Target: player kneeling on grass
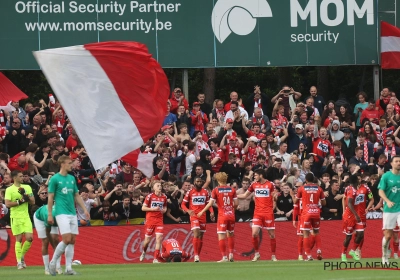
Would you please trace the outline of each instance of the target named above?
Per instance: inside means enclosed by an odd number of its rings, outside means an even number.
[[[345,189],[345,208],[343,216],[343,232],[347,235],[343,243],[343,248],[341,258],[343,262],[347,262],[347,258],[346,253],[354,231],[356,232],[356,236],[354,242],[352,250],[350,250],[349,254],[354,260],[358,261],[360,260],[355,251],[359,246],[360,243],[364,236],[364,227],[360,217],[355,209],[356,188],[359,186],[359,183],[357,175],[351,175],[348,181],[349,185]]]
[[[160,181],[153,181],[152,186],[154,192],[147,195],[143,203],[142,211],[146,212],[145,231],[145,238],[143,244],[143,251],[140,257],[140,261],[143,261],[146,255],[147,250],[153,234],[154,232],[156,235],[156,245],[155,247],[153,263],[158,263],[158,258],[160,253],[160,249],[163,237],[163,215],[167,210],[167,197],[162,192],[162,186]]]
[[[167,239],[162,242],[162,247],[161,252],[158,258],[159,262],[185,262],[190,259],[191,255],[184,251],[178,241],[174,239]]]
[[[48,216],[48,212],[47,205],[44,205],[35,212],[33,216],[34,223],[38,237],[42,240],[42,256],[45,268],[45,274],[50,276],[49,267],[49,261],[48,248],[49,242],[54,249],[56,248],[59,242],[58,237],[58,227],[56,222],[52,225],[47,224]],[[62,271],[60,263],[62,258],[58,258],[56,265],[56,269],[58,274],[62,274]]]
[[[15,245],[15,253],[17,261],[17,268],[20,269],[26,268],[24,257],[31,246],[33,239],[33,233],[32,224],[29,216],[28,203],[33,205],[35,202],[31,187],[23,184],[23,175],[21,171],[16,170],[11,172],[11,177],[13,178],[14,184],[7,188],[5,194],[5,206],[10,209],[11,229],[16,240]],[[25,241],[22,246],[22,239],[25,235]]]
[[[228,258],[226,252],[226,245],[225,241],[228,236],[229,257],[229,261],[233,263],[234,237],[235,215],[235,210],[238,206],[238,202],[235,189],[231,187],[226,185],[228,176],[225,172],[220,172],[214,175],[217,181],[219,186],[212,191],[211,198],[209,202],[203,210],[197,214],[198,218],[202,217],[205,212],[216,202],[218,209],[217,231],[219,242],[219,247],[222,255],[222,259],[217,262],[228,262]]]
[[[320,200],[322,205],[326,205],[325,197],[322,189],[318,185],[314,184],[314,177],[312,173],[308,173],[305,178],[306,179],[306,183],[298,189],[294,202],[296,204],[301,198],[301,203],[303,208],[301,220],[302,218],[303,228],[299,228],[304,231],[303,232],[304,239],[303,240],[304,247],[307,257],[306,261],[310,261],[313,260],[311,253],[311,247],[309,242],[309,238],[311,229],[313,229],[315,237],[317,249],[317,257],[320,261],[322,259],[321,250],[321,239],[319,234],[320,220],[320,207],[319,202]]]

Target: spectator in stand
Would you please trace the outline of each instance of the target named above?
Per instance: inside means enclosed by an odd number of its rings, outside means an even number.
[[[181,89],[179,88],[175,88],[172,96],[169,100],[170,106],[170,111],[174,114],[176,114],[179,106],[182,105],[185,107],[185,110],[188,110],[189,108],[188,102],[185,97]]]
[[[359,102],[359,103],[356,104],[354,108],[354,113],[353,111],[356,121],[356,125],[357,131],[361,126],[360,118],[363,111],[367,108],[369,103],[365,100],[367,100],[367,96],[365,92],[359,92],[356,96]]]
[[[362,158],[363,158],[365,162],[369,163],[374,161],[374,144],[367,140],[366,135],[364,132],[359,132],[358,137],[358,148],[359,146],[362,150]]]
[[[47,205],[48,203],[48,189],[47,185],[43,184],[42,184],[37,192],[33,192],[35,196],[35,206],[37,207],[31,207],[34,208],[38,208],[44,205]],[[35,209],[31,209],[33,210]],[[33,212],[35,211],[31,211]]]
[[[70,156],[69,155],[69,151],[67,147],[65,147],[65,143],[64,145],[63,141],[59,141],[54,144],[55,148],[59,153],[59,156],[64,155]]]
[[[354,164],[359,167],[359,170],[366,171],[368,170],[368,163],[364,160],[363,155],[363,150],[361,147],[357,147],[355,150],[355,156],[350,159],[349,164],[349,169],[351,164]],[[351,171],[350,172],[353,174]]]
[[[217,99],[213,102],[215,103],[215,108],[213,108],[211,113],[210,115],[210,119],[217,119],[220,125],[221,125],[224,123],[226,112],[224,109],[224,104],[222,100]]]
[[[363,111],[360,118],[360,122],[363,123],[363,119],[367,119],[372,123],[378,124],[379,118],[380,120],[380,115],[379,110],[376,110],[375,103],[374,99],[370,99],[368,103],[368,107],[364,110]]]
[[[29,175],[34,176],[35,174],[39,174],[38,169],[38,168],[42,168],[44,164],[47,159],[48,155],[47,153],[43,153],[43,158],[41,162],[40,163],[35,160],[35,155],[38,150],[38,145],[34,143],[30,145],[29,145],[27,149],[26,150],[26,161],[28,164]]]
[[[166,170],[169,159],[168,158],[159,156],[155,158],[156,164],[154,168],[154,177],[155,175],[158,179],[157,180],[169,181],[168,180],[169,174],[170,173]]]
[[[210,115],[212,110],[212,106],[209,104],[205,102],[205,94],[200,92],[197,96],[198,102],[200,104],[200,108],[202,112],[203,112],[208,116]]]
[[[260,87],[256,85],[253,92],[248,97],[245,102],[246,107],[250,118],[255,117],[255,109],[258,108],[260,109],[260,115],[264,115],[268,112],[267,110],[268,98],[266,94],[262,93]],[[259,117],[256,118],[260,118],[260,116]],[[268,122],[269,124],[269,119]]]
[[[36,131],[36,133],[34,137],[33,142],[37,144],[39,147],[44,143],[47,141],[47,135],[49,134],[49,130],[50,126],[46,124],[41,124],[38,131]]]
[[[314,117],[315,116],[320,116],[320,113],[316,107],[314,107],[314,98],[311,96],[306,99],[306,105],[305,110],[307,113],[307,115],[310,119]]]
[[[254,207],[254,193],[251,193],[248,197],[244,198],[238,199],[239,204],[237,208],[235,213],[236,215],[236,221],[240,222],[247,221],[251,219],[252,219]],[[237,195],[245,193],[249,187],[252,181],[248,178],[243,178],[242,183],[242,187],[236,191]]]
[[[220,147],[219,149],[219,145],[220,143],[217,138],[211,138],[208,143],[211,148],[211,164],[212,170],[214,173],[218,173],[223,164],[224,160],[225,162],[225,157],[224,153]]]
[[[258,123],[254,123],[252,126],[250,131],[250,129],[246,127],[246,122],[244,118],[242,118],[242,127],[244,131],[248,137],[254,136],[258,139],[260,140],[264,138],[265,138],[265,134],[261,133],[261,125]]]
[[[122,171],[117,174],[116,176],[116,180],[121,182],[124,183],[133,183],[133,178],[132,165],[129,163],[125,162],[121,162],[122,167]]]
[[[289,112],[291,108],[291,104],[295,105],[295,100],[299,99],[301,97],[301,93],[296,91],[292,88],[286,85],[284,86],[283,86],[279,93],[271,99],[271,103],[275,103],[274,104],[279,100],[280,104],[284,106],[284,111],[283,115],[288,119],[290,118],[290,114]]]
[[[181,203],[183,199],[183,195],[180,191],[178,186],[171,183],[168,183],[166,187],[166,192],[168,209],[164,216],[164,223],[178,223],[182,222],[181,216],[184,214],[180,206]]]
[[[400,115],[396,113],[393,105],[389,103],[386,106],[385,114],[380,118],[386,120],[386,126],[388,127],[395,126],[397,127],[400,120]]]
[[[187,149],[188,151],[186,155],[185,162],[185,169],[186,167],[185,175],[189,175],[188,176],[192,173],[193,167],[196,161],[196,157],[194,153],[195,152],[196,144],[193,142],[188,142],[188,143],[183,145],[187,145]]]
[[[109,201],[111,206],[113,206],[123,201],[123,187],[122,182],[116,181],[115,186],[114,185],[112,182],[108,182],[107,189],[111,189],[112,190],[108,192],[104,198],[104,201]]]
[[[233,129],[234,120],[232,118],[228,118],[227,120],[226,118],[225,128],[220,130],[220,132],[218,134],[218,139],[221,141],[225,135],[230,136],[237,136],[237,134]]]
[[[118,218],[122,221],[124,221],[127,223],[125,224],[130,224],[130,219],[134,218],[134,210],[132,206],[131,199],[128,194],[124,194],[121,202],[118,203],[113,206],[114,211],[118,214]]]
[[[79,140],[78,136],[75,131],[76,130],[72,130],[72,131],[67,140],[66,141],[66,147],[70,153],[73,149],[73,148],[79,144]]]
[[[340,186],[337,180],[332,180],[329,187],[324,191],[326,201],[326,205],[322,207],[322,217],[326,220],[340,220],[342,217],[343,210],[342,201],[344,195],[343,194],[340,190]]]
[[[194,102],[193,105],[193,109],[190,113],[191,119],[191,125],[193,126],[192,130],[193,129],[192,133],[195,131],[199,131],[204,132],[205,130],[205,125],[209,122],[208,119],[207,114],[200,110],[200,103],[198,102]]]
[[[342,143],[341,148],[343,155],[347,161],[348,163],[350,159],[354,154],[355,149],[357,146],[357,144],[355,139],[351,137],[351,130],[347,128],[346,127],[343,131],[344,137],[339,141]]]
[[[348,128],[354,133],[356,130],[356,126],[354,118],[354,116],[348,111],[346,106],[340,106],[339,110],[338,119],[340,123],[340,128],[342,131],[346,128]],[[340,139],[335,139],[338,140]]]
[[[35,161],[40,162],[44,159],[44,154],[49,154],[50,150],[50,145],[48,143],[44,142],[43,142],[40,147],[40,148],[35,154]]]
[[[90,199],[89,196],[89,191],[86,187],[82,187],[79,191],[79,193],[84,203],[86,209],[81,209],[83,208],[81,208],[77,203],[76,208],[77,212],[78,224],[80,226],[90,226],[90,220],[87,220],[84,213],[87,210],[88,213],[90,213],[92,208],[96,208],[100,203],[98,197],[95,199]]]
[[[26,130],[25,133],[25,137],[22,137],[21,141],[20,146],[21,151],[25,151],[28,146],[34,142],[32,141],[34,136],[32,131],[30,130]]]
[[[340,124],[339,120],[333,120],[333,122],[328,125],[328,128],[327,128],[332,139],[332,141],[334,141],[341,140],[344,136],[343,132],[340,129]]]
[[[257,156],[261,148],[257,145],[259,141],[255,136],[252,136],[247,139],[248,141],[242,151],[242,160],[244,159],[245,162],[251,162],[253,167],[254,166],[257,164]]]
[[[109,201],[104,201],[102,205],[102,207],[100,207],[97,213],[93,218],[93,219],[100,220],[104,220],[104,225],[115,225],[115,220],[118,219],[118,215],[111,206]]]
[[[242,99],[239,99],[238,94],[238,93],[234,91],[230,93],[230,99],[231,101],[225,104],[224,108],[225,112],[227,112],[231,110],[231,106],[232,102],[237,103],[237,106],[239,106],[244,109],[244,105],[242,103]]]
[[[186,127],[187,131],[190,131],[191,123],[191,118],[189,110],[185,110],[185,107],[182,105],[181,104],[178,108],[177,115],[176,113],[177,122],[176,120],[177,132],[178,134],[181,133],[181,125],[186,124]]]
[[[311,86],[310,89],[310,96],[306,97],[304,101],[305,103],[308,98],[309,97],[313,97],[314,101],[314,107],[316,107],[319,113],[320,113],[321,115],[325,108],[325,102],[324,98],[320,95],[318,95],[318,91],[316,87],[315,86]]]
[[[278,158],[282,159],[282,162],[285,167],[287,164],[290,160],[290,154],[287,153],[288,144],[284,143],[286,142],[281,142],[279,146],[279,150],[276,153],[272,154]]]
[[[18,114],[19,119],[24,120],[25,120],[26,116],[26,113],[22,107],[20,107],[19,103],[20,102],[16,100],[11,102],[11,106],[13,106]]]
[[[302,143],[307,146],[311,145],[311,141],[307,138],[304,132],[304,128],[303,125],[295,122],[293,117],[287,128],[289,136],[288,139],[287,143],[288,149],[287,148],[288,153],[292,153],[294,151],[298,149],[300,143]]]
[[[241,107],[237,101],[231,101],[230,104],[230,110],[227,111],[225,117],[225,122],[228,122],[229,119],[235,120],[236,119],[239,117],[244,117],[246,121],[250,118],[249,117],[247,111],[242,107]],[[225,107],[226,109],[226,104]],[[240,125],[241,127],[241,122]]]
[[[279,145],[281,140],[277,138],[275,138],[271,131],[266,133],[266,139],[268,144],[268,148],[271,155],[279,150]]]
[[[335,109],[333,109],[329,108],[326,112],[327,112],[326,116],[322,116],[322,119],[323,127],[328,128],[331,123],[335,120],[339,120],[338,119]]]
[[[169,126],[173,126],[175,128],[177,120],[177,116],[173,113],[170,111],[171,107],[170,103],[167,103],[167,110],[163,123],[163,127],[168,125]]]
[[[270,131],[271,131],[271,125],[269,119],[266,115],[263,115],[263,111],[262,109],[257,107],[258,108],[254,108],[254,114],[252,114],[250,115],[250,119],[247,125],[247,126],[249,129],[256,123],[258,123],[260,126],[260,132],[264,134],[265,134]]]
[[[266,174],[266,179],[272,182],[277,179],[281,180],[284,176],[285,174],[283,169],[282,168],[282,158],[279,158],[277,157],[269,168],[267,169]]]
[[[292,220],[293,206],[293,198],[290,193],[291,188],[289,187],[288,182],[281,187],[281,192],[278,194],[276,202],[275,212],[278,216],[279,217],[283,218],[286,220]]]
[[[59,157],[59,153],[58,150],[52,150],[50,153],[51,158],[46,160],[43,166],[40,170],[40,175],[41,173],[42,177],[46,178],[50,175],[53,175],[59,172],[59,166],[57,161]]]
[[[308,173],[312,173],[314,175],[311,169],[311,167],[310,160],[306,158],[307,159],[304,159],[302,163],[302,167],[300,171],[299,179],[304,183],[305,181],[305,177]]]
[[[57,132],[60,134],[62,134],[63,129],[65,122],[65,116],[64,112],[61,107],[60,104],[54,111],[52,115],[53,124],[55,124],[57,129]]]
[[[390,164],[392,157],[397,156],[395,155],[400,155],[400,148],[395,145],[395,136],[393,135],[388,135],[384,141],[385,141],[385,146],[381,149],[376,152],[378,158],[381,154],[385,154],[387,158],[387,166],[386,164],[387,169],[390,169]],[[365,168],[364,171],[366,170]]]
[[[383,88],[380,94],[380,98],[376,101],[376,104],[375,104],[379,111],[379,115],[382,116],[385,112],[385,105],[389,104],[391,96],[391,92],[389,88]]]
[[[219,172],[223,172],[227,174],[228,176],[228,182],[232,181],[233,180],[239,180],[241,176],[241,170],[240,166],[237,162],[237,156],[233,153],[229,153],[228,157],[228,161],[224,161],[221,168],[220,168]]]
[[[20,171],[24,171],[28,170],[28,164],[26,161],[26,157],[24,152],[20,152],[13,157],[9,159],[8,167],[7,168],[7,164],[5,164],[5,161],[8,160],[8,159],[7,155],[6,157],[1,159],[2,167],[9,170],[9,172],[12,171],[16,170]]]
[[[8,152],[11,158],[12,157],[19,153],[21,150],[21,142],[25,136],[25,130],[22,128],[20,119],[14,119],[11,126],[7,131],[7,134],[4,140],[3,139],[3,143],[7,144]]]

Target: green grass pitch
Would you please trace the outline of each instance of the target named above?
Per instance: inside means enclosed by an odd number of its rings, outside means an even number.
[[[80,274],[74,276],[58,275],[55,277],[48,275],[44,275],[44,268],[39,266],[29,267],[23,270],[19,270],[15,267],[0,267],[0,278],[5,280],[58,279],[72,278],[77,279],[99,280],[104,279],[110,280],[129,279],[144,279],[148,280],[155,279],[189,280],[203,279],[208,280],[241,279],[239,280],[272,279],[287,280],[296,279],[304,279],[308,280],[319,279],[341,279],[361,280],[368,279],[400,279],[400,270],[369,269],[355,270],[331,270],[327,268],[324,271],[324,262],[339,262],[339,259],[329,260],[307,262],[295,261],[280,261],[276,262],[268,261],[259,261],[254,263],[250,261],[243,261],[231,263],[202,262],[198,263],[189,262],[187,263],[137,264],[113,265],[90,265],[72,266]],[[367,262],[371,263],[375,261],[379,263],[380,259],[364,259],[360,262],[365,267]],[[391,262],[398,262],[392,259]]]

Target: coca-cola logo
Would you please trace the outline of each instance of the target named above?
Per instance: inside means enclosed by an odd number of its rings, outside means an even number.
[[[132,232],[127,238],[124,244],[122,254],[125,261],[134,262],[138,260],[143,249],[143,241],[141,237],[141,231],[138,229]],[[181,244],[183,251],[187,252],[188,254],[193,255],[193,247],[192,243],[193,233],[189,230],[181,228],[177,228],[170,231],[165,235],[163,240],[170,239],[175,239]],[[149,244],[148,249],[146,253],[145,260],[153,259],[155,248],[156,242],[156,238],[152,238]]]

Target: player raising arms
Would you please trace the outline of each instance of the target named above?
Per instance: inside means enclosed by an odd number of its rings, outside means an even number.
[[[17,261],[17,268],[22,269],[26,267],[24,257],[31,246],[33,239],[33,233],[32,224],[29,216],[28,203],[32,205],[36,203],[30,186],[23,184],[23,175],[21,171],[16,170],[11,172],[11,176],[14,182],[11,186],[6,189],[5,196],[5,206],[10,209],[11,230],[16,239],[15,246],[15,253]],[[25,241],[22,246],[22,239],[25,235]]]
[[[358,261],[359,259],[355,251],[358,247],[364,235],[364,227],[360,217],[355,209],[355,203],[357,188],[359,184],[358,175],[351,175],[348,180],[349,185],[345,188],[345,209],[343,215],[343,233],[347,234],[343,244],[343,248],[341,258],[343,262],[347,262],[347,258],[346,253],[354,231],[356,231],[356,235],[354,241],[353,247],[350,251],[349,254],[354,260]]]
[[[49,242],[54,250],[57,246],[59,241],[58,238],[58,227],[55,221],[52,226],[47,223],[48,219],[48,210],[47,205],[44,205],[35,211],[33,218],[36,231],[38,236],[42,241],[42,256],[45,268],[45,274],[50,276],[49,267],[49,261],[48,248]],[[59,258],[56,265],[56,270],[58,274],[62,274],[62,271],[60,263],[62,258]],[[54,207],[53,209],[53,217],[54,215]]]
[[[304,239],[303,240],[304,247],[307,257],[306,261],[310,261],[313,260],[311,253],[311,248],[309,240],[310,232],[313,228],[317,249],[317,257],[320,261],[322,259],[321,250],[321,239],[319,234],[320,218],[320,207],[319,202],[321,202],[321,205],[325,205],[326,203],[324,194],[322,189],[318,185],[314,184],[314,176],[312,173],[308,173],[305,178],[307,183],[299,188],[295,197],[294,203],[297,203],[301,198],[301,203],[303,208],[301,220],[302,218],[303,228],[299,228],[304,231],[303,232]]]
[[[180,207],[190,215],[191,227],[192,232],[193,230],[193,242],[194,258],[194,262],[199,262],[200,260],[199,256],[201,251],[203,239],[204,232],[206,231],[206,216],[205,212],[200,218],[196,215],[201,212],[209,202],[209,195],[206,189],[210,181],[210,170],[206,170],[207,176],[207,180],[205,183],[202,178],[197,176],[194,179],[194,188],[187,192]],[[210,208],[210,216],[211,220],[215,220],[213,208]],[[189,208],[186,207],[189,202]]]
[[[382,240],[382,263],[388,263],[389,254],[388,249],[389,243],[390,245],[390,240],[393,236],[393,230],[396,226],[396,221],[399,226],[400,224],[400,158],[399,154],[391,157],[391,164],[392,168],[391,171],[386,172],[382,177],[378,187],[380,197],[384,200],[383,217],[383,222],[384,236]]]
[[[366,214],[374,205],[374,200],[372,192],[366,184],[360,184],[357,189],[356,192],[356,196],[354,204],[355,205],[355,209],[360,218],[363,225],[364,231],[365,233],[366,223]],[[359,246],[356,250],[357,257],[358,256],[361,260],[361,250],[364,242],[365,236],[365,234],[364,234],[359,244]],[[368,205],[367,204],[367,200],[369,200]]]
[[[254,178],[255,180],[245,193],[237,196],[237,198],[241,199],[245,199],[247,197],[253,192],[255,193],[255,208],[253,217],[252,234],[252,240],[253,246],[255,253],[253,260],[254,262],[260,259],[259,246],[259,234],[261,229],[263,228],[267,229],[270,237],[270,241],[272,256],[272,261],[277,261],[275,254],[276,248],[275,229],[274,212],[273,214],[274,205],[274,201],[276,201],[277,197],[273,183],[265,179],[266,177],[265,170],[259,169],[254,172]]]
[[[161,262],[185,262],[190,259],[191,255],[184,251],[178,241],[174,239],[167,239],[162,242],[162,248],[160,256],[158,259]]]
[[[80,195],[77,186],[75,177],[69,174],[72,169],[72,159],[68,156],[61,156],[58,160],[58,164],[60,167],[60,172],[51,177],[49,182],[48,193],[48,225],[54,225],[54,220],[52,212],[54,202],[56,201],[54,216],[57,222],[62,237],[62,241],[58,243],[49,266],[49,271],[51,275],[56,276],[56,264],[63,253],[65,252],[66,264],[66,268],[65,275],[74,275],[78,274],[72,269],[72,261],[74,254],[74,247],[76,236],[78,233],[78,227],[75,203],[76,203],[82,208],[87,219],[91,218]]]
[[[226,251],[226,245],[225,241],[228,237],[229,257],[229,261],[233,263],[234,238],[235,210],[238,206],[238,202],[235,189],[234,189],[226,185],[228,176],[225,172],[221,172],[214,175],[219,185],[219,186],[212,191],[211,198],[209,202],[205,208],[197,215],[199,218],[210,208],[211,208],[215,201],[218,207],[217,231],[219,242],[219,247],[222,255],[222,259],[217,262],[228,262]]]
[[[145,231],[145,238],[143,244],[143,251],[140,257],[140,261],[143,261],[146,255],[146,252],[152,236],[154,232],[156,236],[156,245],[155,247],[153,263],[158,263],[158,259],[160,252],[161,245],[163,237],[163,215],[167,210],[167,199],[166,195],[162,194],[162,186],[160,181],[153,181],[152,186],[154,192],[147,195],[143,203],[142,210],[146,212]]]

